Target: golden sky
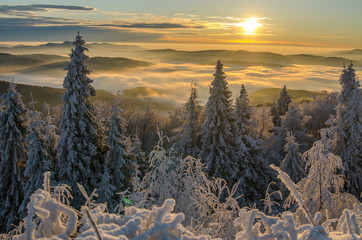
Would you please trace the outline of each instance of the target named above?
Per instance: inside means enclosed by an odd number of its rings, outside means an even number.
[[[279,0],[229,0],[225,1],[209,0],[186,0],[182,1],[170,0],[140,0],[130,1],[108,0],[98,1],[82,0],[77,2],[66,0],[47,1],[9,0],[0,5],[0,29],[2,33],[0,37],[0,42],[29,42],[33,41],[42,42],[72,40],[77,30],[81,31],[83,36],[90,42],[116,42],[161,43],[164,47],[168,44],[186,43],[197,44],[213,44],[225,46],[224,48],[235,48],[235,46],[260,45],[284,46],[360,48],[362,40],[362,15],[360,11],[362,7],[362,0],[305,0],[301,1]]]

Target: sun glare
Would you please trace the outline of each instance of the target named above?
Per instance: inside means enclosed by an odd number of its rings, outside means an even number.
[[[243,28],[246,33],[254,33],[257,28],[263,25],[257,21],[259,20],[255,18],[250,18],[248,19],[247,19],[243,22],[238,24],[238,26],[244,27]]]

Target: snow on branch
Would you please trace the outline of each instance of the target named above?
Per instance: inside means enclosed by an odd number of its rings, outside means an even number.
[[[273,164],[269,166],[278,172],[278,178],[283,182],[299,205],[299,206],[305,214],[305,215],[311,224],[315,225],[314,221],[309,212],[305,209],[304,205],[304,201],[302,197],[302,194],[298,191],[298,187],[297,186],[290,178],[287,174],[280,169],[274,165]]]

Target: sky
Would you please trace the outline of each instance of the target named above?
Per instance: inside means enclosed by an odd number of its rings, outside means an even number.
[[[362,7],[362,0],[225,0],[179,0],[111,0],[93,1],[87,0],[71,1],[67,0],[41,1],[17,0],[6,1],[2,0],[0,4],[0,42],[43,42],[72,40],[76,31],[80,30],[89,41],[98,42],[123,42],[156,43],[165,46],[175,44],[208,44],[221,45],[225,48],[232,48],[250,45],[332,48],[359,48],[362,41],[362,15],[360,11]],[[256,24],[254,31],[246,31],[243,24],[251,20]]]

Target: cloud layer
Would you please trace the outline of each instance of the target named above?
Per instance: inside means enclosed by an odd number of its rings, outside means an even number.
[[[156,97],[165,100],[179,104],[186,102],[189,95],[190,85],[191,81],[197,81],[201,101],[206,104],[209,94],[209,87],[213,79],[214,66],[208,65],[187,64],[183,63],[181,64],[157,62],[152,64],[151,66],[139,68],[122,73],[101,73],[93,72],[90,77],[94,80],[94,86],[99,89],[104,89],[111,92],[138,87],[147,87],[162,90],[165,94]],[[281,68],[259,67],[260,66],[249,67],[225,66],[224,71],[226,74],[230,89],[232,90],[234,100],[240,90],[241,84],[245,85],[249,92],[262,88],[276,87],[279,88],[286,84],[288,88],[292,89],[321,90],[338,90],[340,86],[338,80],[342,68],[324,66],[302,65],[296,65],[280,69]],[[33,84],[57,87],[61,87],[66,71],[57,76],[44,76],[19,74],[15,76],[16,81]],[[10,80],[14,75],[2,75],[0,79]]]
[[[42,4],[32,4],[28,5],[0,5],[0,13],[5,14],[3,13],[11,14],[15,14],[22,12],[28,13],[29,12],[47,12],[52,9],[62,10],[81,11],[91,11],[95,10],[94,8],[79,6],[60,5]]]

